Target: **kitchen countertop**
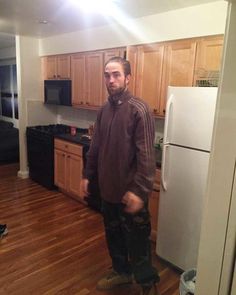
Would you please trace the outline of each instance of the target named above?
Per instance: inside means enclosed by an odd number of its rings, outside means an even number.
[[[55,135],[55,138],[57,138],[68,141],[74,143],[89,147],[91,140],[87,138],[84,138],[83,135],[85,134],[77,133],[75,134],[77,135],[72,135],[69,133],[64,133],[66,134],[61,134]]]

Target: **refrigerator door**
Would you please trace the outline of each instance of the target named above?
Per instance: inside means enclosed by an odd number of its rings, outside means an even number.
[[[207,151],[210,151],[213,126],[217,93],[217,87],[169,87],[168,90],[167,110],[164,131],[164,143],[170,143],[182,146],[194,148]]]
[[[156,250],[157,254],[164,259],[183,270],[196,267],[200,234],[201,223],[203,207],[203,197],[206,185],[209,157],[209,153],[170,145],[166,147],[165,160],[165,164],[162,176],[165,183],[166,190],[161,189],[158,220],[157,241]]]

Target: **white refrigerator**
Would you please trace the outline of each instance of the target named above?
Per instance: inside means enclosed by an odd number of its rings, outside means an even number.
[[[162,162],[160,199],[158,221],[156,252],[159,256],[179,268],[185,270],[196,267],[204,202],[204,196],[206,185],[214,119],[217,91],[217,87],[169,87],[166,111],[166,116],[164,130]]]

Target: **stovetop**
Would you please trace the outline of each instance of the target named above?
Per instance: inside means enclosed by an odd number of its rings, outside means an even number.
[[[51,124],[47,125],[40,125],[29,127],[27,128],[36,131],[40,133],[48,134],[53,135],[67,133],[71,132],[70,131],[70,127],[66,125],[60,124]]]

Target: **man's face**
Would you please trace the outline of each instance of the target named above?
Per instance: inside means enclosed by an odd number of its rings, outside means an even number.
[[[116,95],[122,92],[126,89],[130,79],[130,75],[125,76],[123,68],[121,64],[117,62],[110,62],[106,65],[104,73],[105,82],[107,89],[108,93],[112,96]]]

